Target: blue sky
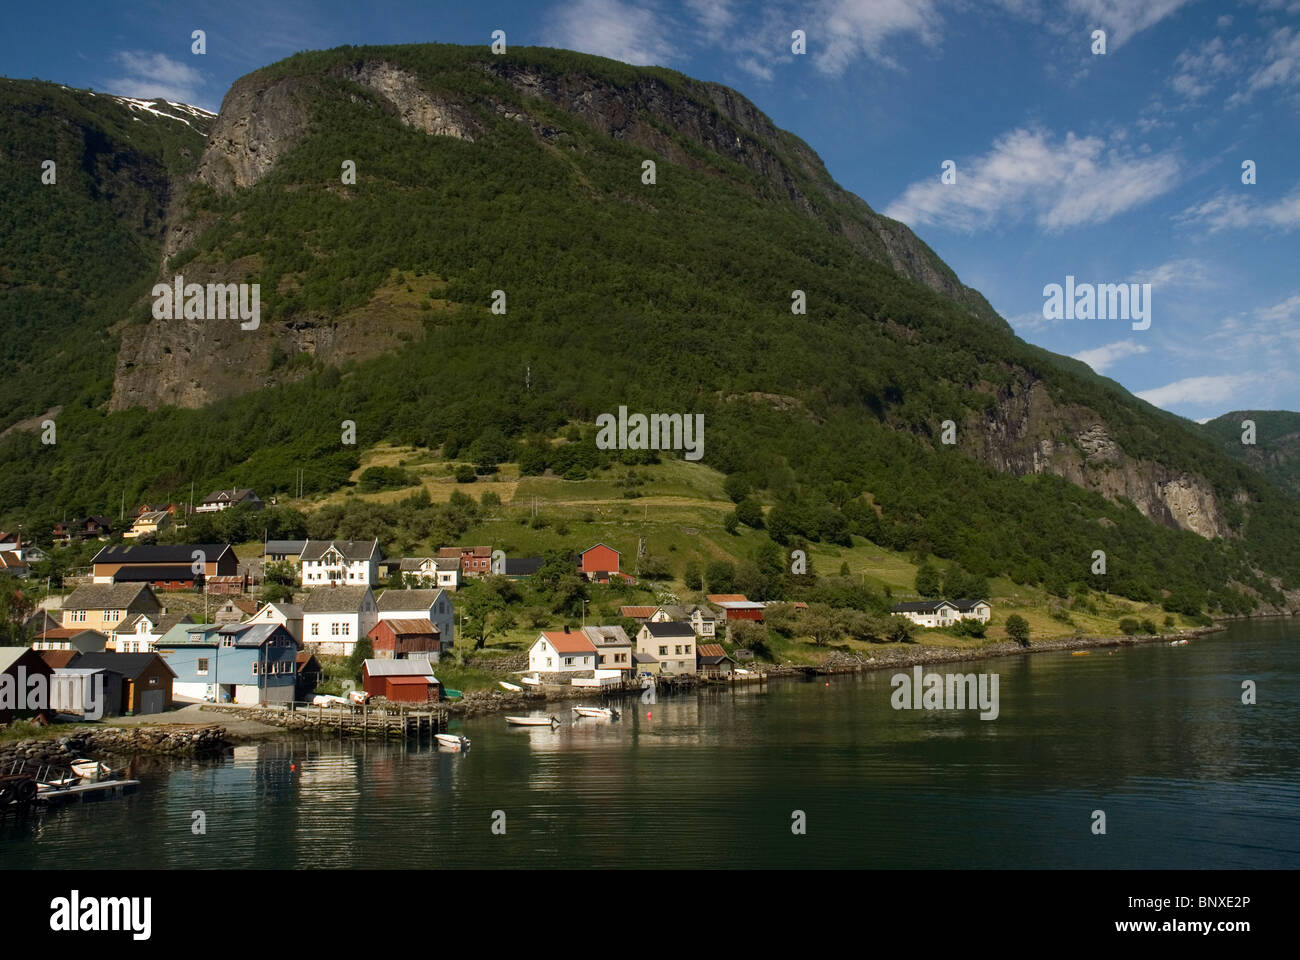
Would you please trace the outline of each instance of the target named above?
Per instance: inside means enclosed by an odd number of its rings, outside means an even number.
[[[734,87],[820,153],[833,177],[879,210],[906,222],[1029,341],[1084,360],[1155,404],[1197,420],[1238,408],[1300,409],[1300,52],[1300,0],[813,0],[781,3],[710,0],[572,0],[474,3],[142,2],[11,6],[0,42],[0,73],[133,96],[163,96],[214,110],[236,77],[302,49],[405,42],[489,43],[492,30],[505,29],[509,43],[563,46],[637,63],[655,63]],[[1151,283],[1151,327],[1135,331],[1128,319],[1044,320],[1044,287],[1069,275],[1079,283]],[[191,54],[191,31],[206,30],[207,54]],[[806,32],[807,54],[790,52],[794,29]],[[955,162],[956,183],[940,183],[941,164]],[[1094,30],[1106,31],[1106,53],[1092,53]],[[1242,183],[1244,161],[1254,162],[1256,183]]]

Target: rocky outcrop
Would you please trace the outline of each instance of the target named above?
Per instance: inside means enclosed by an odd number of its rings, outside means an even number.
[[[998,470],[1019,475],[1047,473],[1100,493],[1114,503],[1127,499],[1152,521],[1212,538],[1234,535],[1207,480],[1185,471],[1174,471],[1157,462],[1129,457],[1111,436],[1107,427],[1094,411],[1082,406],[1056,404],[1040,380],[1016,381],[1010,389],[999,392],[994,409],[984,419],[974,418],[967,424],[976,456]]]

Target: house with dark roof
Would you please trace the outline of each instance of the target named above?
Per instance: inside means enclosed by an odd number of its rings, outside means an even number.
[[[257,510],[262,509],[265,505],[264,501],[251,489],[243,488],[230,488],[232,489],[214,491],[207,496],[200,505],[194,508],[196,513],[219,512],[237,506],[244,506]]]
[[[367,635],[379,618],[378,606],[370,587],[362,584],[317,587],[310,591],[302,605],[303,617],[303,643],[314,652],[320,654],[350,656],[358,639]]]
[[[110,518],[102,516],[94,516],[81,519],[56,523],[52,531],[52,538],[56,543],[66,544],[76,540],[84,540],[92,538],[106,539],[113,529],[113,524]]]
[[[298,644],[281,624],[272,623],[208,624],[181,624],[168,631],[156,646],[157,653],[165,659],[176,675],[174,690],[176,696],[192,699],[244,704],[284,703],[295,699]]]
[[[61,609],[62,626],[66,628],[98,630],[106,635],[113,632],[122,621],[134,614],[159,615],[163,608],[148,584],[114,583],[104,584],[94,583],[77,587],[64,601]]]
[[[109,546],[100,550],[93,559],[93,582],[97,584],[164,581],[196,584],[205,577],[238,575],[239,560],[230,544],[202,544],[142,544]]]
[[[264,562],[287,562],[296,566],[300,561],[300,556],[307,542],[306,540],[267,540],[264,545],[264,551],[263,558]]]
[[[697,638],[715,638],[720,614],[715,608],[704,604],[675,604],[656,607],[647,619],[657,622],[677,621],[690,623]]]
[[[310,588],[334,585],[354,585],[376,586],[379,581],[379,565],[382,555],[377,539],[370,541],[327,540],[307,540],[300,554],[300,584]]]
[[[123,714],[132,715],[144,715],[162,713],[172,706],[173,686],[176,675],[164,658],[155,653],[105,653],[82,654],[70,662],[69,668],[80,670],[104,670],[118,687],[108,701],[117,701]]]
[[[670,621],[662,622],[648,621],[642,624],[636,639],[636,649],[654,655],[659,663],[661,673],[668,675],[694,674],[696,670],[696,637],[694,629],[689,622]]]
[[[991,615],[991,606],[987,600],[979,599],[971,600],[967,599],[950,601],[945,599],[933,600],[911,601],[895,604],[891,609],[891,613],[903,616],[921,626],[929,628],[944,627],[964,619],[976,619],[986,623]]]

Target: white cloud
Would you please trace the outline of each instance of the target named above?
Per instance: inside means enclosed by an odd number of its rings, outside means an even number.
[[[1257,92],[1274,88],[1300,85],[1300,32],[1293,31],[1290,27],[1283,27],[1271,35],[1268,45],[1263,55],[1263,64],[1254,71],[1249,79],[1245,90],[1233,95],[1227,102],[1231,105],[1248,100]]]
[[[1082,361],[1098,373],[1102,373],[1117,362],[1127,357],[1148,352],[1148,347],[1130,339],[1115,342],[1099,347],[1082,351],[1073,355],[1075,359]]]
[[[636,65],[667,65],[678,59],[681,53],[679,46],[669,38],[667,26],[656,9],[647,5],[640,7],[614,0],[575,0],[552,10],[550,23],[542,30],[543,43],[606,57]]]
[[[886,44],[901,36],[913,36],[931,46],[939,41],[941,21],[932,0],[821,0],[814,8],[809,32],[810,52],[817,48],[816,66],[822,73],[833,76],[840,74],[855,59],[865,57],[890,66],[896,66],[896,61],[886,53]]]
[[[1225,190],[1203,203],[1185,209],[1176,219],[1180,223],[1202,224],[1212,233],[1230,229],[1246,229],[1255,227],[1276,228],[1288,232],[1300,227],[1300,184],[1288,194],[1271,202],[1252,199],[1249,192],[1259,188],[1252,186],[1245,186],[1232,190]]]
[[[733,7],[732,0],[684,0],[685,6],[710,34],[717,34],[731,26],[735,22],[736,12]]]
[[[1069,0],[1069,6],[1075,13],[1088,21],[1089,26],[1099,26],[1107,30],[1107,50],[1116,50],[1135,35],[1153,26],[1188,4],[1192,0]]]
[[[1171,287],[1190,288],[1210,285],[1209,271],[1206,264],[1202,261],[1192,258],[1185,258],[1170,261],[1148,269],[1136,271],[1131,280],[1140,283],[1151,283],[1154,288]]]
[[[1170,86],[1178,93],[1189,99],[1198,99],[1210,91],[1218,80],[1239,70],[1240,64],[1230,54],[1222,38],[1217,36],[1205,42],[1195,52],[1190,48],[1182,52],[1175,60],[1175,74],[1170,81]]]
[[[105,90],[115,94],[142,99],[162,98],[178,102],[199,105],[204,96],[199,89],[207,84],[199,70],[162,54],[137,51],[120,51],[112,58],[126,71],[125,75],[104,81]]]
[[[1193,404],[1219,406],[1227,404],[1240,388],[1250,382],[1250,378],[1233,374],[1190,377],[1156,388],[1136,393],[1138,397],[1156,406],[1164,408],[1182,404]]]
[[[1179,178],[1180,164],[1172,152],[1142,158],[1112,146],[1109,150],[1100,138],[1069,135],[1054,143],[1044,131],[1016,129],[998,138],[985,156],[957,161],[957,183],[941,184],[937,165],[933,177],[912,184],[886,208],[885,214],[914,226],[938,224],[967,233],[1033,214],[1039,226],[1055,231],[1083,225],[1103,223],[1169,191]]]

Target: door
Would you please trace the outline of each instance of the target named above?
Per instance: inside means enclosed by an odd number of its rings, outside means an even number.
[[[139,712],[141,714],[155,714],[164,712],[165,708],[165,691],[161,690],[150,690],[142,692],[140,699],[141,701]]]

